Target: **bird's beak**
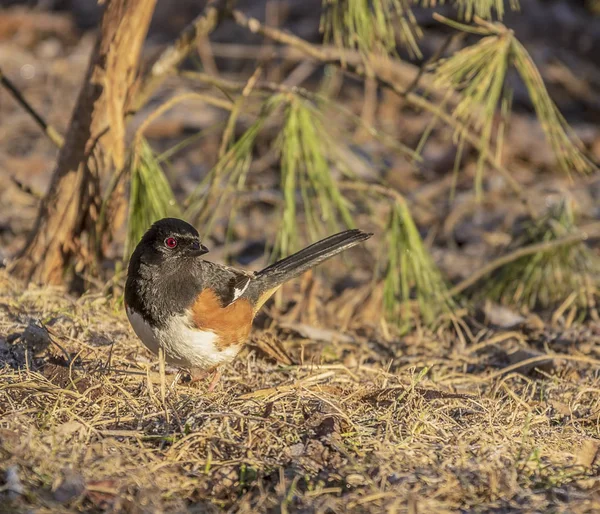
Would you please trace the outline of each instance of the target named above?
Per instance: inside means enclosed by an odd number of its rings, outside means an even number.
[[[204,245],[197,241],[195,241],[190,245],[191,253],[195,256],[200,256],[205,254],[209,252],[209,249]]]

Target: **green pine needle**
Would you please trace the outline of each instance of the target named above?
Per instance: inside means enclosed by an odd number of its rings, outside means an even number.
[[[491,152],[492,140],[495,136],[495,154],[498,159],[502,152],[504,123],[501,124],[501,130],[494,134],[495,118],[498,112],[502,112],[504,121],[508,118],[511,92],[506,85],[506,76],[511,67],[515,68],[527,87],[532,103],[559,165],[566,172],[588,173],[595,170],[595,166],[583,153],[582,144],[570,128],[549,96],[542,79],[530,56],[511,31],[500,24],[491,24],[480,21],[475,27],[444,19],[446,23],[458,29],[486,36],[477,43],[459,51],[450,57],[439,61],[435,69],[435,85],[459,91],[461,99],[453,110],[453,116],[463,123],[456,134],[459,141],[463,141],[464,131],[471,130],[477,132],[481,139],[481,149],[475,184],[477,194],[481,193],[485,158]]]
[[[386,232],[388,249],[386,270],[384,275],[383,306],[388,319],[397,326],[407,328],[413,325],[414,317],[418,316],[426,325],[432,325],[444,314],[450,314],[455,304],[449,296],[447,285],[424,244],[407,205],[403,202],[395,202],[392,206]]]
[[[577,242],[522,257],[499,269],[482,287],[478,286],[477,295],[493,299],[504,304],[526,307],[530,309],[556,307],[573,294],[577,295],[574,302],[579,307],[590,307],[590,298],[596,297],[600,281],[600,257],[583,242]],[[542,219],[531,221],[525,225],[523,234],[508,248],[509,252],[515,249],[537,243],[554,241],[576,231],[574,215],[567,202],[562,202],[553,208]]]
[[[485,157],[490,151],[495,114],[500,105],[505,94],[504,85],[510,57],[512,35],[508,33],[501,35],[494,35],[483,38],[479,43],[466,48],[443,61],[437,66],[435,84],[452,88],[461,92],[461,100],[454,109],[453,116],[462,121],[466,130],[471,127],[481,136],[481,151],[478,163],[475,183],[476,193],[481,194]],[[457,133],[459,140],[463,139],[464,134],[460,129]]]
[[[284,115],[283,129],[276,143],[281,153],[281,187],[284,197],[282,219],[273,251],[272,258],[288,255],[298,248],[298,242],[296,202],[298,193],[303,204],[307,228],[310,239],[314,240],[325,235],[324,228],[329,232],[339,230],[341,221],[347,228],[354,226],[348,203],[340,191],[331,172],[330,162],[334,162],[337,145],[326,128],[319,112],[307,101],[294,97],[286,97],[287,104]]]
[[[562,170],[568,174],[574,171],[581,174],[591,173],[597,169],[591,161],[583,152],[583,144],[570,127],[559,111],[555,103],[551,100],[541,76],[530,55],[518,40],[513,38],[512,50],[514,57],[514,65],[519,73],[527,88],[538,118]]]
[[[203,236],[207,237],[211,232],[215,222],[226,205],[229,209],[229,227],[226,233],[231,234],[231,224],[235,218],[237,194],[244,189],[248,172],[252,161],[255,142],[268,117],[277,106],[280,101],[277,97],[266,102],[259,117],[225,153],[217,162],[207,175],[194,190],[186,201],[186,207],[185,214],[187,218],[201,221],[205,231]]]
[[[145,138],[140,138],[131,161],[130,180],[130,193],[129,212],[125,250],[124,254],[127,258],[146,230],[156,221],[165,217],[181,217],[180,211],[169,183],[157,159]]]
[[[505,13],[505,0],[379,0],[375,1],[365,0],[322,0],[323,10],[320,27],[326,42],[331,42],[341,48],[356,49],[366,54],[373,52],[388,55],[395,55],[398,40],[410,53],[412,57],[422,58],[418,43],[423,34],[411,9],[411,5],[420,5],[431,9],[448,3],[457,8],[458,18],[468,22],[478,17],[484,20],[502,19]],[[509,7],[513,10],[519,10],[519,0],[508,0]]]
[[[380,0],[373,2],[366,0],[323,0],[323,14],[321,20],[321,28],[326,42],[332,42],[339,47],[357,49],[364,53],[376,52],[389,55],[395,54],[397,42],[396,26],[400,42],[416,57],[422,57],[417,42],[423,33],[417,23],[408,1],[404,0]]]
[[[494,19],[494,13],[496,19],[500,20],[504,17],[505,11],[505,0],[453,0],[449,3],[445,0],[413,0],[413,3],[420,4],[424,7],[432,8],[444,4],[450,3],[454,6],[458,9],[458,17],[463,20],[470,21],[476,16],[485,20],[490,20]],[[509,6],[511,10],[519,10],[520,6],[518,0],[509,0]]]

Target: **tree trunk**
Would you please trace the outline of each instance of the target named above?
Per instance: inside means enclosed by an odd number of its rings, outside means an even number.
[[[96,229],[101,202],[100,183],[106,183],[110,174],[123,168],[125,152],[125,117],[131,103],[134,99],[139,57],[155,5],[156,0],[107,0],[98,38],[92,54],[84,83],[73,112],[67,136],[61,149],[48,193],[41,203],[36,222],[25,247],[10,267],[14,274],[24,279],[47,284],[62,284],[94,265],[98,242]]]

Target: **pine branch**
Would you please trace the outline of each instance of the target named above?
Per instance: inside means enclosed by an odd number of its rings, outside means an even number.
[[[450,295],[455,296],[461,293],[476,283],[485,276],[488,275],[497,269],[521,258],[538,253],[545,252],[568,245],[582,242],[591,238],[600,236],[600,223],[593,223],[586,227],[583,227],[578,233],[565,236],[559,239],[533,244],[516,250],[508,254],[498,258],[479,269],[467,278],[456,285],[450,291]]]
[[[370,73],[384,86],[401,96],[409,103],[433,114],[441,119],[445,123],[464,135],[464,139],[476,149],[489,166],[501,174],[513,191],[527,202],[524,190],[507,169],[497,162],[492,152],[483,147],[479,136],[474,133],[463,123],[455,119],[443,109],[434,103],[419,95],[411,92],[407,93],[397,83],[385,78],[390,61],[377,56],[368,56],[370,72],[368,72],[363,59],[358,62],[345,58],[349,55],[352,56],[352,52],[327,49],[312,44],[292,34],[287,33],[275,28],[263,25],[259,20],[247,16],[239,10],[234,10],[232,14],[237,24],[253,32],[264,36],[283,44],[291,46],[301,51],[306,55],[320,62],[334,64],[342,67],[346,66],[349,70],[362,78],[367,78]]]
[[[403,330],[412,326],[417,312],[425,323],[432,326],[443,318],[444,313],[453,318],[456,305],[449,293],[446,281],[427,250],[410,211],[407,201],[401,193],[382,184],[345,181],[339,184],[340,189],[364,192],[390,200],[390,214],[385,231],[385,236],[387,243],[387,253],[383,275],[383,307],[388,319]]]
[[[415,151],[386,134],[358,116],[348,108],[336,102],[331,101],[323,95],[308,90],[299,86],[290,86],[285,84],[269,81],[257,81],[253,86],[253,90],[265,93],[283,93],[300,97],[315,103],[324,102],[350,119],[354,120],[362,128],[389,147],[415,161],[422,161],[421,156]],[[243,93],[246,83],[242,81],[237,81],[196,71],[182,71],[179,75],[193,81],[207,84],[227,93]]]

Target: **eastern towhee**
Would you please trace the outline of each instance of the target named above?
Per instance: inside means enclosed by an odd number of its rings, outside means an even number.
[[[131,256],[125,290],[125,305],[128,318],[135,332],[145,346],[155,354],[162,348],[167,363],[189,370],[193,381],[215,372],[208,390],[213,389],[219,378],[219,366],[233,360],[243,347],[250,333],[253,320],[259,310],[281,285],[331,257],[366,240],[373,235],[355,229],[342,232],[322,240],[257,272],[251,273],[204,260],[202,256],[209,251],[201,242],[197,230],[185,221],[173,218],[166,218],[155,222],[144,235]]]

